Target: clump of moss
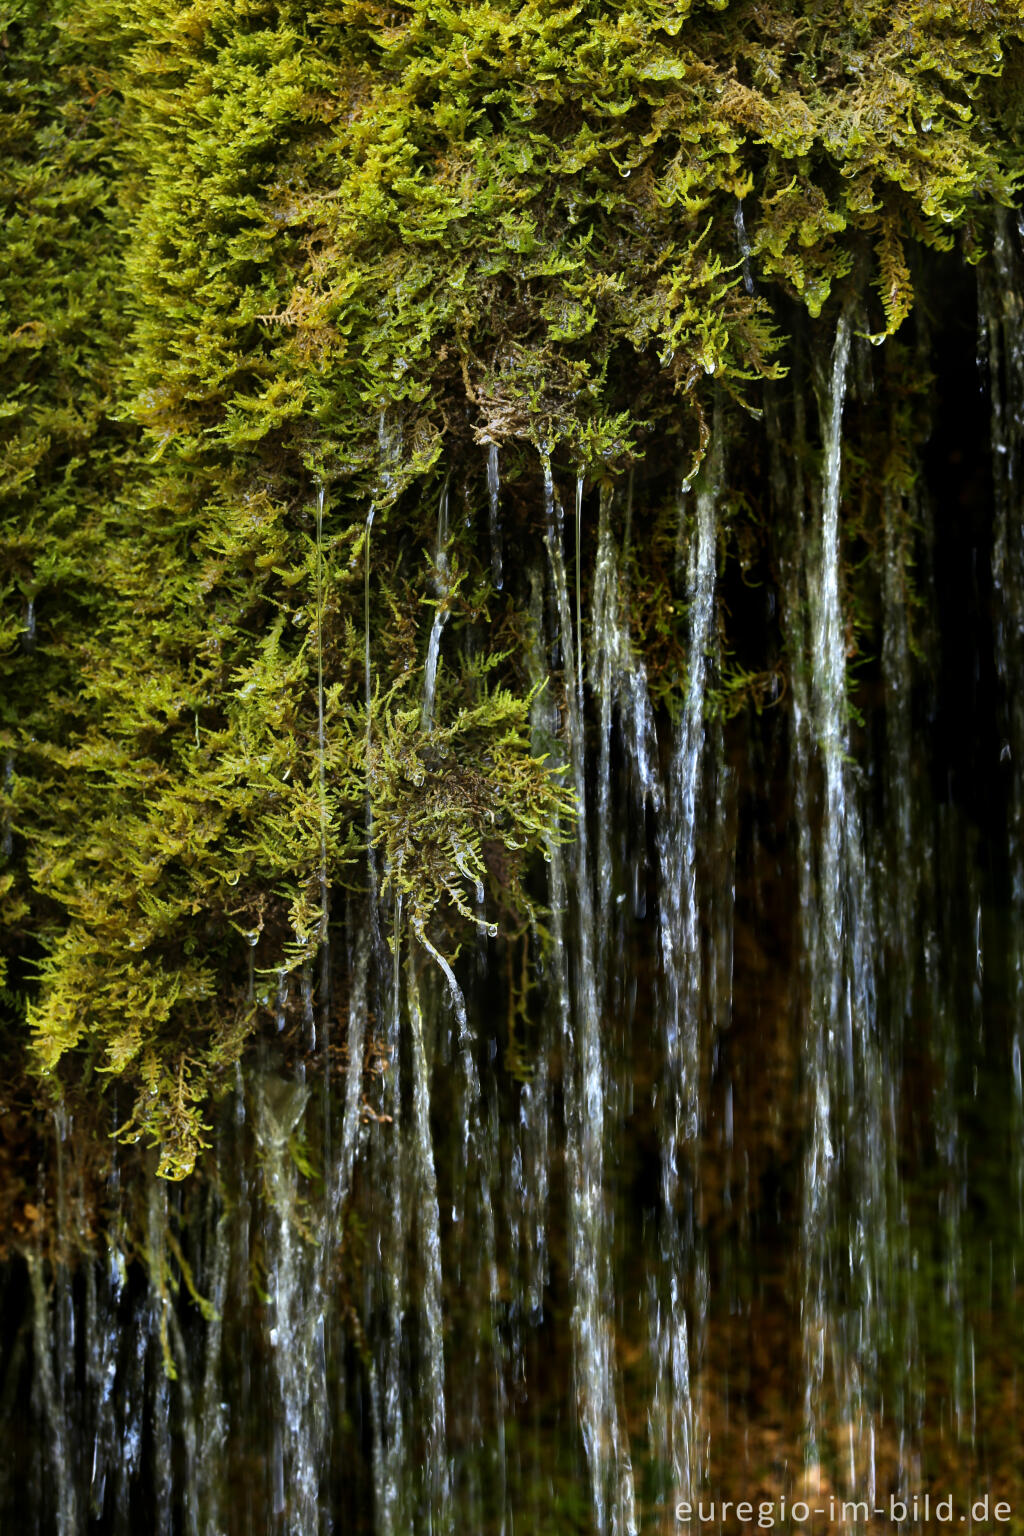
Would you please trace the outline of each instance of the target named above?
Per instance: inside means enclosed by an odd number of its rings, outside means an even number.
[[[369,781],[376,845],[382,852],[386,874],[384,890],[402,898],[411,928],[421,934],[440,909],[449,909],[469,923],[498,929],[485,920],[485,891],[498,867],[503,881],[502,900],[523,909],[530,906],[521,882],[526,859],[542,851],[552,828],[575,812],[573,795],[529,749],[529,700],[498,688],[427,735],[415,710],[386,715],[379,739],[372,748]]]

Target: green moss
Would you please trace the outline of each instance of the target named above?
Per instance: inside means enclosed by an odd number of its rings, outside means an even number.
[[[71,1084],[124,1077],[138,1094],[121,1134],[158,1143],[165,1175],[185,1174],[205,1140],[209,1109],[261,1019],[247,982],[250,939],[258,973],[306,965],[322,933],[322,848],[329,887],[366,888],[366,798],[389,887],[428,940],[454,954],[483,882],[488,912],[526,912],[529,862],[571,802],[557,775],[527,749],[528,687],[515,645],[527,622],[515,564],[532,531],[541,451],[565,474],[605,482],[645,457],[690,475],[706,450],[712,393],[744,403],[789,363],[782,315],[856,302],[866,331],[893,334],[911,311],[919,246],[983,254],[992,207],[1011,200],[1021,172],[1022,15],[1008,0],[680,3],[340,3],[32,0],[4,32],[1,126],[3,412],[0,418],[0,748],[6,861],[0,875],[4,960],[18,1005],[3,1026],[26,1065]],[[685,670],[685,620],[673,597],[674,498],[655,487],[631,582],[654,693],[666,701]],[[500,444],[511,581],[500,597],[490,586],[482,444]],[[436,729],[424,734],[419,710],[427,632],[439,601],[447,616]],[[870,558],[880,496],[852,452],[850,536]],[[440,476],[459,504],[442,598],[432,556]],[[741,563],[771,536],[738,492],[727,521]],[[366,761],[363,578],[369,552],[374,713]],[[734,660],[722,694],[754,702],[763,679]],[[850,591],[857,624],[871,628],[870,596]],[[864,422],[865,465],[888,423]],[[318,742],[318,659],[323,659],[324,750]],[[329,493],[319,546],[314,513],[320,483]],[[905,481],[894,446],[882,479]]]

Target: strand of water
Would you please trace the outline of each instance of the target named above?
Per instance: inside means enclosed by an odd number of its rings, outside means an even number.
[[[373,1196],[372,1209],[375,1225],[375,1262],[366,1266],[367,1294],[363,1330],[374,1346],[371,1374],[372,1449],[375,1525],[377,1536],[403,1536],[412,1523],[413,1486],[409,1461],[404,1360],[408,1295],[408,1234],[412,1221],[402,1088],[400,971],[397,952],[392,955],[390,985],[385,985],[383,967],[379,967],[378,994],[387,1011],[385,1029],[386,1070],[383,1082],[381,1120],[371,1138],[368,1175]]]
[[[903,1369],[895,1388],[894,1414],[900,1426],[902,1465],[910,1471],[920,1462],[919,1430],[921,1393],[914,1291],[904,1278],[913,1273],[915,1258],[910,1239],[910,1215],[898,1170],[897,1153],[902,1110],[904,1045],[912,1021],[919,952],[927,956],[929,946],[918,943],[926,928],[921,896],[934,860],[934,840],[928,819],[922,814],[915,785],[911,714],[912,674],[909,621],[910,553],[908,531],[912,509],[889,487],[884,498],[883,638],[882,659],[886,716],[884,779],[885,815],[878,836],[879,934],[884,961],[889,1023],[880,1043],[887,1155],[887,1206],[893,1218],[878,1252],[884,1267],[874,1328],[899,1346]],[[903,1306],[898,1312],[893,1299],[903,1292]]]
[[[694,1156],[700,1124],[701,964],[696,859],[697,820],[705,736],[704,718],[709,649],[712,643],[717,550],[717,498],[722,466],[722,433],[720,427],[713,439],[712,458],[700,480],[689,542],[686,578],[688,672],[656,829],[659,882],[659,927],[662,987],[659,1007],[662,1045],[661,1168],[663,1220],[660,1242],[661,1277],[651,1276],[649,1302],[652,1358],[658,1371],[650,1418],[651,1439],[664,1472],[666,1496],[690,1499],[700,1480],[699,1436],[691,1377],[691,1341],[687,1307],[687,1280],[700,1271],[694,1248],[693,1212],[688,1198],[683,1202],[683,1158]]]
[[[613,977],[620,980],[630,973],[625,957],[624,904],[627,894],[632,896],[628,916],[645,917],[647,852],[645,826],[649,814],[658,820],[664,804],[658,764],[658,742],[645,665],[630,634],[629,586],[624,565],[625,534],[621,551],[613,531],[611,490],[604,490],[600,502],[598,540],[593,582],[589,674],[598,717],[598,753],[596,787],[596,972],[600,998]],[[616,801],[612,767],[614,739],[617,735],[629,774],[629,803],[623,815]],[[621,1018],[623,1010],[613,1006],[612,1013]],[[628,527],[630,504],[627,497],[626,520]],[[629,891],[621,887],[628,877]]]
[[[1021,1057],[1024,1050],[1024,703],[1019,682],[1024,664],[1024,538],[1021,515],[1021,487],[1024,481],[1024,262],[1021,252],[1022,238],[1002,208],[996,216],[992,261],[979,269],[979,348],[989,395],[994,514],[992,568],[995,665],[1002,691],[1001,756],[1007,783],[1010,914],[1009,964],[1013,1017],[1009,1067],[1015,1084],[1021,1083]],[[1017,1201],[1021,1228],[1024,1232],[1024,1154],[1016,1157]],[[1018,1090],[1017,1146],[1024,1144],[1024,1095]]]
[[[360,924],[350,954],[349,969],[350,983],[346,1040],[347,1057],[342,1128],[337,1166],[334,1172],[333,1204],[336,1210],[344,1205],[350,1194],[360,1133],[362,1089],[366,1040],[366,1019],[369,1003],[369,980],[370,946],[367,929]],[[349,922],[348,933],[352,933],[353,925]]]
[[[815,567],[809,577],[812,694],[816,737],[823,775],[822,827],[818,854],[816,947],[811,960],[809,1059],[812,1128],[805,1161],[803,1227],[805,1261],[804,1324],[806,1457],[809,1473],[816,1478],[822,1454],[821,1429],[826,1360],[830,1359],[841,1421],[847,1427],[846,1480],[850,1489],[874,1484],[873,1404],[878,1367],[879,1318],[884,1316],[880,1254],[887,1240],[887,1161],[892,1155],[892,1136],[886,1136],[883,1077],[876,1030],[872,906],[855,785],[850,764],[845,683],[846,643],[839,586],[842,426],[851,344],[850,319],[845,312],[838,324],[829,383],[823,407],[824,465],[821,492],[821,534]],[[831,1315],[827,1296],[837,1273],[830,1248],[845,1224],[845,1260],[859,1307]],[[845,1181],[846,1219],[840,1225],[840,1180]]]
[[[432,731],[438,665],[441,639],[448,615],[447,605],[450,594],[448,544],[448,504],[449,486],[446,478],[441,494],[438,518],[438,526],[434,565],[434,585],[437,602],[430,632],[424,671],[424,684],[421,717],[421,729],[428,734]]]
[[[324,485],[320,484],[317,490],[316,517],[316,577],[315,584],[317,651],[318,786],[320,847],[319,878],[321,908],[320,931],[321,961],[326,981],[329,964],[329,913],[327,840],[328,836],[328,804],[327,800],[323,633],[325,613],[323,535],[323,522],[326,493]]]
[[[503,587],[503,544],[500,517],[500,492],[499,451],[497,443],[491,443],[488,448],[487,469],[487,482],[489,506],[489,528],[491,551],[492,574],[496,589],[500,591]]]
[[[817,569],[808,581],[811,616],[810,650],[815,730],[824,768],[825,786],[819,872],[817,944],[811,962],[810,1028],[811,1126],[804,1176],[803,1240],[806,1270],[803,1310],[805,1367],[805,1412],[808,1467],[815,1468],[820,1458],[818,1421],[828,1339],[824,1314],[828,1235],[834,1221],[834,1164],[837,1154],[836,1108],[833,1101],[833,1064],[838,1048],[852,1073],[852,1054],[836,1036],[843,1027],[843,961],[842,850],[845,828],[845,654],[839,596],[839,505],[842,438],[841,428],[850,346],[850,323],[844,313],[837,329],[825,423],[825,446],[820,543]]]
[[[255,1129],[263,1160],[270,1211],[267,1250],[269,1260],[267,1286],[271,1300],[268,1336],[281,1413],[275,1418],[272,1469],[273,1510],[287,1536],[312,1536],[319,1528],[319,1460],[324,1392],[321,1353],[317,1345],[317,1308],[322,1302],[311,1276],[300,1233],[299,1176],[291,1148],[292,1138],[299,1132],[309,1096],[307,1084],[266,1075],[257,1085]]]
[[[199,1440],[202,1450],[198,1458],[198,1507],[202,1536],[219,1536],[224,1524],[221,1494],[222,1481],[220,1472],[224,1462],[228,1431],[228,1411],[223,1399],[224,1362],[223,1357],[224,1317],[228,1294],[228,1281],[231,1250],[230,1233],[231,1213],[212,1197],[207,1214],[208,1244],[213,1253],[208,1269],[207,1292],[210,1304],[210,1314],[207,1320],[202,1387],[200,1397]]]
[[[89,1475],[89,1503],[95,1509],[103,1509],[108,1479],[116,1467],[118,1452],[114,1389],[116,1380],[119,1333],[117,1325],[117,1309],[123,1287],[123,1267],[111,1244],[107,1264],[96,1263],[88,1265],[86,1277],[85,1338],[85,1370],[91,1401],[92,1454]]]
[[[737,198],[734,214],[734,226],[741,258],[743,280],[746,293],[751,296],[754,292],[754,283],[751,264],[751,259],[752,250],[746,228],[742,198]]]
[[[419,1247],[421,1356],[421,1397],[424,1419],[424,1467],[432,1533],[450,1529],[451,1483],[447,1448],[441,1242],[437,1186],[430,1115],[430,1075],[425,1046],[423,1014],[416,971],[410,960],[406,968],[408,1007],[411,1028],[412,1084],[412,1174],[416,1187],[416,1219]]]
[[[42,1400],[49,1440],[50,1463],[53,1475],[57,1536],[78,1536],[78,1512],[69,1428],[66,1416],[66,1405],[54,1368],[55,1346],[52,1334],[51,1311],[46,1291],[43,1261],[37,1253],[29,1252],[26,1256],[33,1298],[33,1327],[36,1379]]]
[[[148,1350],[150,1451],[152,1456],[155,1526],[158,1536],[171,1536],[174,1476],[171,1425],[171,1381],[176,1374],[170,1337],[172,1300],[168,1285],[169,1267],[167,1253],[168,1197],[166,1184],[149,1174],[146,1229],[146,1256],[150,1279],[148,1330]]]
[[[566,689],[566,739],[577,802],[574,880],[578,966],[566,1037],[564,1083],[570,1223],[570,1251],[574,1290],[573,1317],[574,1356],[581,1429],[590,1473],[595,1525],[600,1536],[636,1531],[635,1500],[628,1445],[619,1417],[611,1319],[614,1315],[604,1187],[605,1083],[595,964],[594,920],[587,826],[587,793],[582,708],[582,671],[574,665],[574,636],[562,547],[562,512],[555,493],[550,461],[546,453],[542,458],[546,522],[546,541]],[[563,879],[561,854],[552,852],[552,881]],[[563,905],[565,893],[552,889],[552,906]]]

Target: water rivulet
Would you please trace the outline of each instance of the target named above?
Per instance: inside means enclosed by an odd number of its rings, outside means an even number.
[[[529,456],[500,453],[492,441],[431,473],[432,545],[420,624],[397,629],[413,677],[404,716],[380,676],[369,621],[381,582],[397,614],[400,567],[374,564],[388,544],[391,489],[350,538],[355,622],[344,659],[331,636],[332,500],[313,485],[317,635],[311,825],[317,910],[300,951],[279,962],[271,922],[245,930],[237,958],[256,1043],[220,1102],[200,1170],[182,1185],[157,1179],[145,1154],[114,1142],[101,1162],[65,1108],[56,1109],[15,1202],[2,1290],[0,1524],[27,1535],[593,1532],[599,1536],[677,1529],[676,1505],[820,1510],[816,1525],[865,1526],[889,1502],[1022,1498],[1017,1299],[1024,1202],[1024,271],[1020,234],[1007,214],[981,270],[974,328],[968,320],[873,347],[855,303],[826,321],[794,323],[792,370],[742,407],[723,388],[700,455],[676,450],[671,434],[627,475],[605,475],[540,438]],[[557,812],[523,865],[521,904],[502,909],[494,872],[519,853],[516,821],[502,821],[501,789],[465,791],[493,829],[476,844],[453,798],[468,773],[452,723],[495,663],[484,620],[504,622],[502,659],[512,656],[528,700],[529,751],[561,789]],[[371,878],[329,881],[340,665],[364,694]],[[457,944],[435,924],[421,868],[464,921]],[[405,784],[411,805],[441,805],[429,835],[380,787]],[[948,263],[966,317],[975,300],[965,270]]]

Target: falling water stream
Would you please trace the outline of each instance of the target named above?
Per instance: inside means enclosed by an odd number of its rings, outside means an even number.
[[[5,1321],[0,1367],[0,1528],[33,1536],[166,1532],[168,1536],[522,1536],[737,1528],[736,1502],[767,1506],[778,1526],[866,1529],[870,1512],[916,1497],[1005,1500],[1024,1518],[1019,1420],[1024,1010],[1024,713],[1017,684],[1024,662],[1024,359],[1021,240],[1007,218],[979,295],[982,402],[992,425],[972,516],[950,514],[942,441],[923,451],[918,473],[888,480],[875,549],[878,655],[855,659],[849,578],[857,525],[848,489],[882,365],[853,312],[809,352],[791,387],[767,386],[763,427],[737,427],[721,399],[699,471],[665,461],[617,483],[594,480],[550,449],[531,462],[529,495],[500,486],[496,445],[476,470],[482,571],[528,615],[521,662],[532,692],[533,747],[575,792],[576,816],[553,828],[535,871],[532,921],[502,929],[483,890],[461,951],[445,953],[374,864],[368,892],[330,884],[324,492],[317,501],[317,769],[323,1030],[306,1034],[288,1021],[314,1006],[312,971],[281,972],[267,999],[268,1027],[216,1123],[209,1173],[181,1188],[148,1177],[143,1218],[132,1218],[116,1156],[104,1191],[86,1191],[67,1118],[57,1114],[35,1204],[54,1210],[52,1239],[25,1242],[0,1272]],[[448,676],[440,658],[477,642],[454,618],[448,482],[440,492],[420,708],[421,739],[440,739]],[[966,747],[943,723],[959,658],[948,627],[959,624],[979,686],[993,698],[999,740],[982,786],[961,770]],[[772,555],[737,562],[732,489],[755,430],[764,446],[762,497],[777,539]],[[729,681],[755,669],[728,622],[744,593],[761,603],[758,706],[729,710]],[[366,751],[378,750],[369,620],[371,507],[364,522]],[[652,505],[672,528],[653,611],[643,544]],[[976,558],[979,598],[956,606],[965,552]],[[750,257],[740,203],[735,222],[747,281]]]
[[[448,485],[446,480],[440,499],[437,540],[435,555],[435,584],[437,604],[431,626],[424,672],[424,685],[422,711],[422,728],[428,734],[432,728],[441,639],[447,616],[448,583],[449,573],[447,546],[448,542]]]

